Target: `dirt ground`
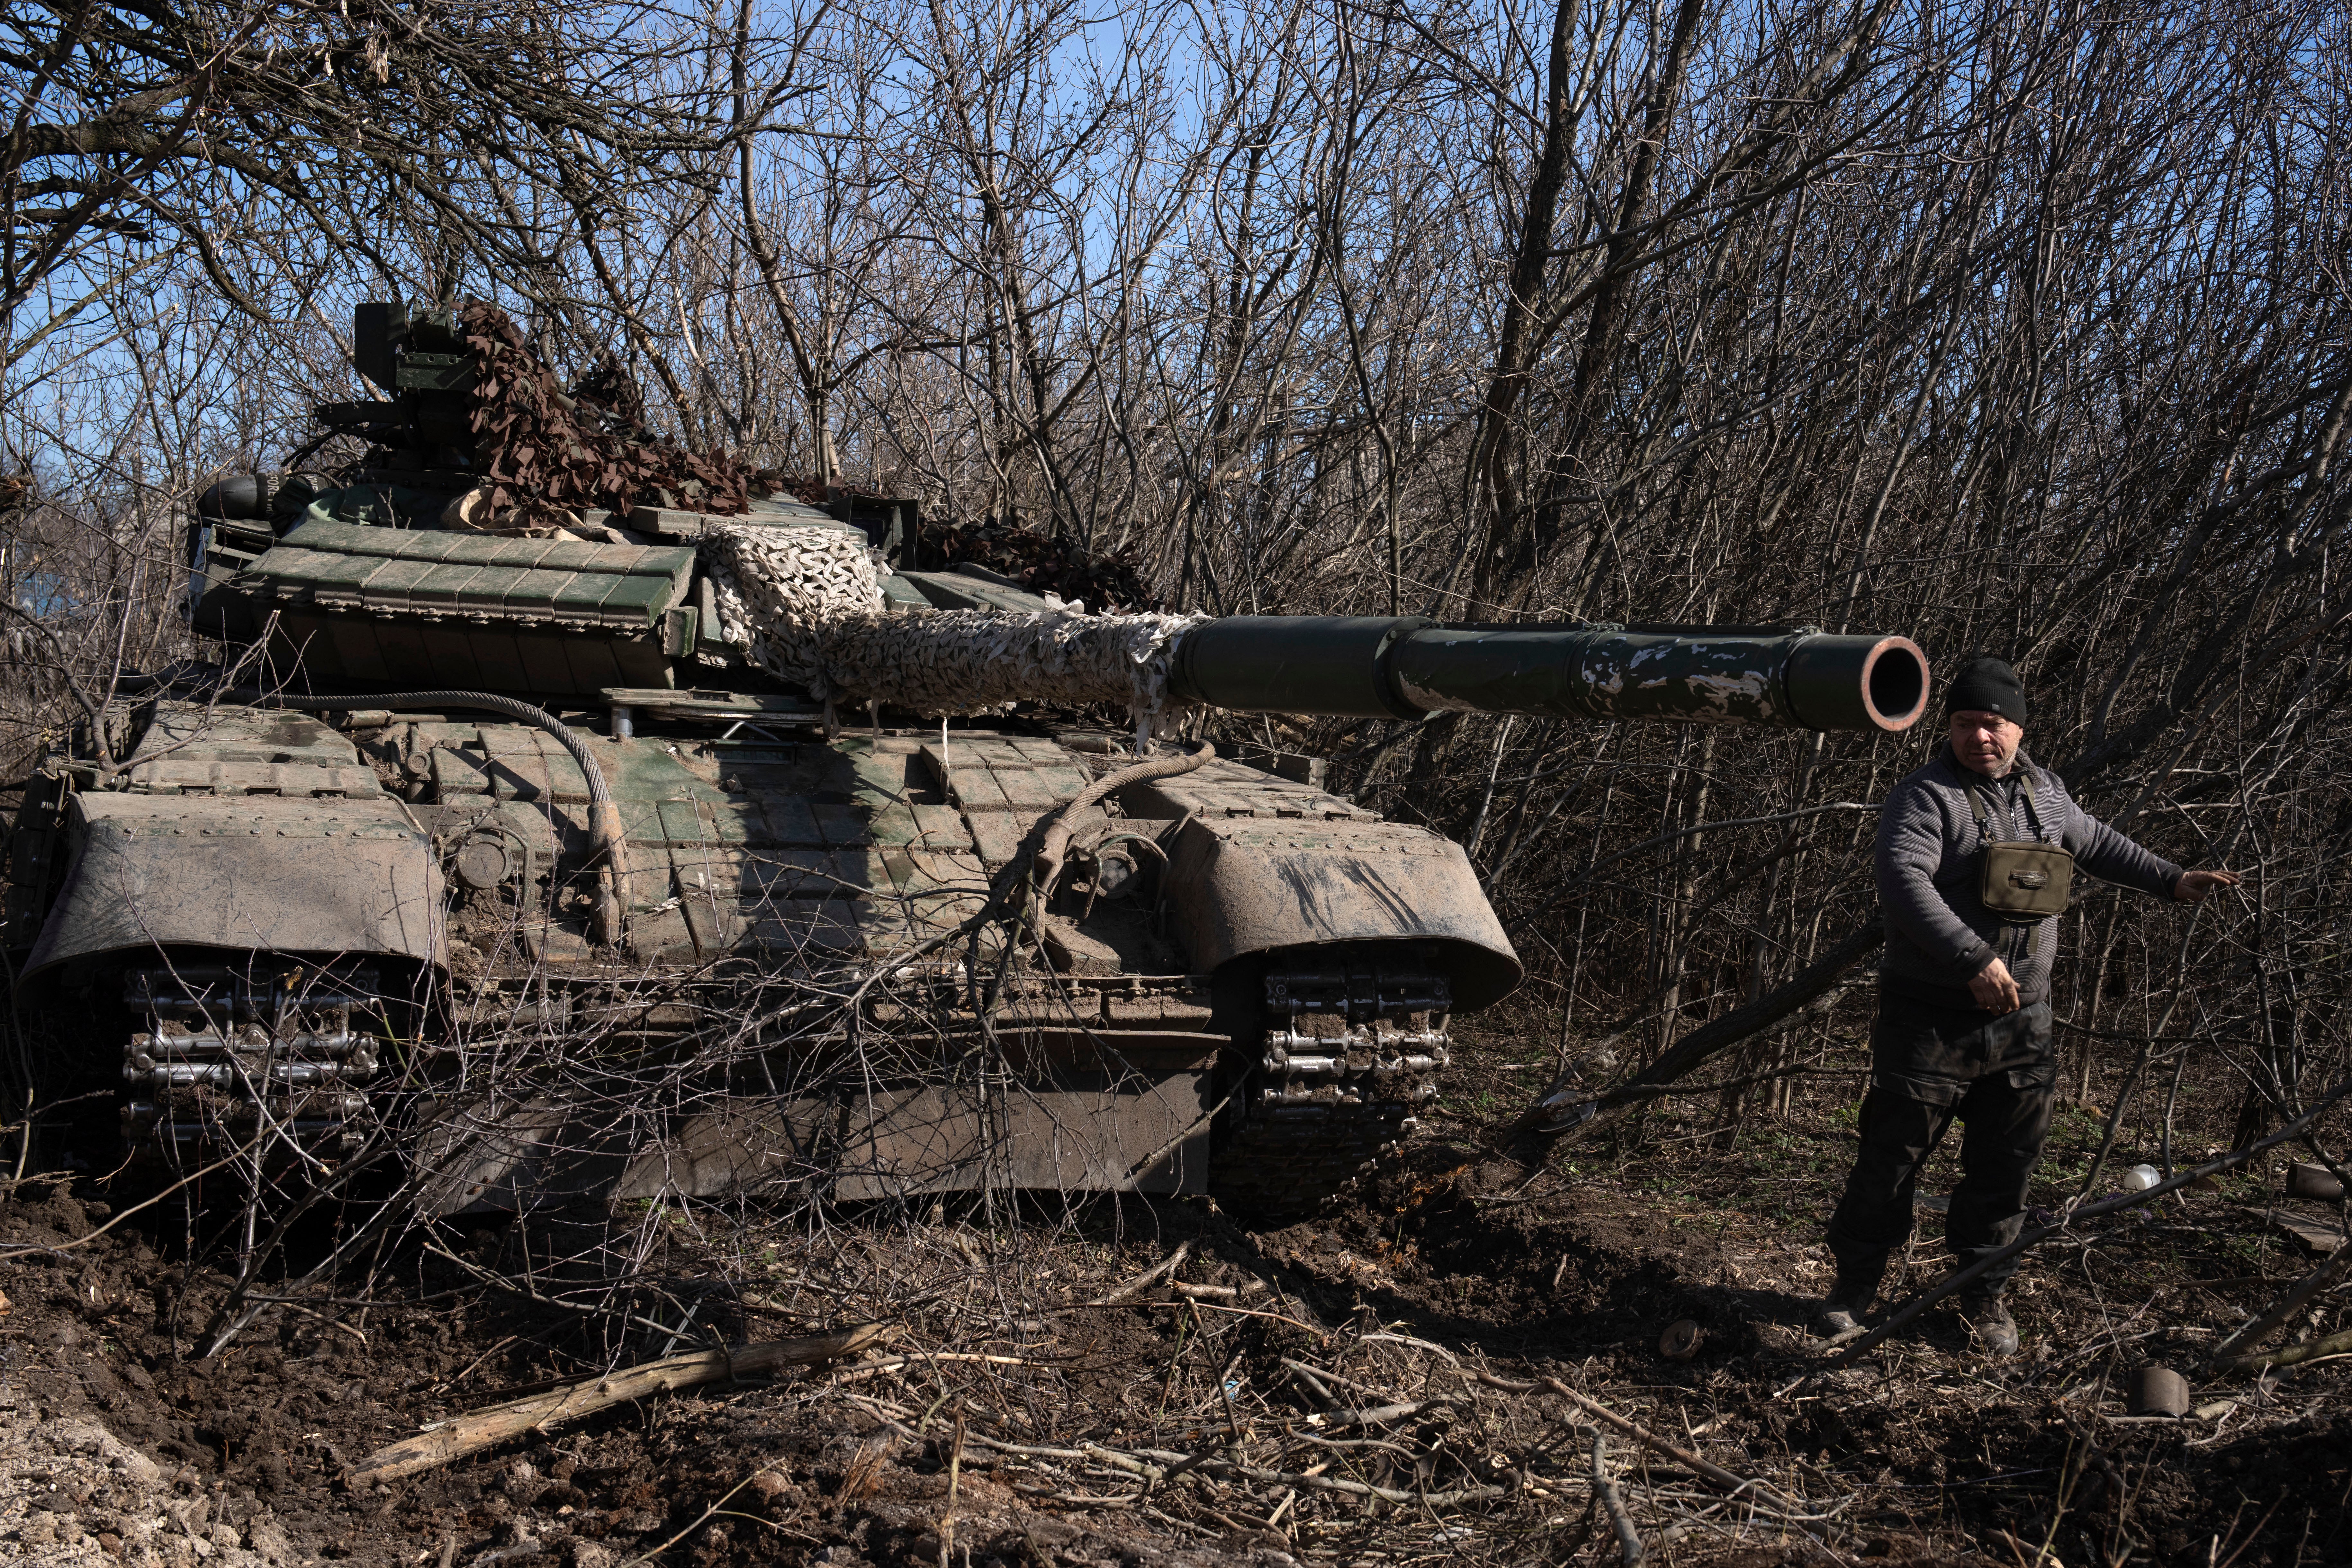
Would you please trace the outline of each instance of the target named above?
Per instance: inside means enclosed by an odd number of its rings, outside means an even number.
[[[1202,1199],[652,1215],[634,1218],[632,1307],[580,1311],[548,1229],[492,1221],[409,1235],[339,1284],[305,1286],[208,1359],[198,1355],[234,1262],[173,1202],[122,1217],[135,1184],[27,1179],[0,1206],[0,1554],[32,1563],[527,1564],[833,1563],[980,1565],[1618,1561],[1620,1542],[1593,1506],[1592,1433],[1650,1562],[1696,1566],[1819,1562],[2298,1564],[2351,1561],[2352,1436],[2341,1360],[2256,1375],[2201,1373],[2204,1351],[2314,1265],[2273,1212],[2330,1220],[2326,1205],[2284,1203],[2273,1171],[2077,1231],[2032,1256],[2013,1294],[2025,1349],[2012,1363],[1986,1363],[1944,1313],[1845,1367],[1802,1332],[1830,1270],[1819,1238],[1852,1126],[1834,1084],[1718,1151],[1708,1102],[1670,1101],[1612,1146],[1577,1146],[1531,1184],[1469,1136],[1541,1074],[1475,1047],[1403,1159],[1309,1222],[1252,1229]],[[459,1411],[678,1351],[821,1331],[866,1321],[892,1324],[891,1342],[852,1362],[638,1402],[383,1486],[347,1479],[365,1455]],[[2184,1420],[2126,1418],[2129,1373],[2152,1360],[2189,1376],[2198,1413]],[[2063,1116],[2038,1201],[2063,1202],[2097,1137],[2095,1117]],[[1741,1494],[1600,1421],[1546,1379],[1755,1485]],[[1932,1213],[1889,1292],[1897,1299],[1943,1272]],[[2282,1338],[2335,1331],[2345,1298],[2324,1293]],[[1183,1248],[1176,1268],[1114,1305],[1087,1305]],[[1699,1331],[1689,1360],[1662,1355],[1661,1332],[1685,1319]],[[316,1252],[365,1213],[358,1204],[321,1220]]]

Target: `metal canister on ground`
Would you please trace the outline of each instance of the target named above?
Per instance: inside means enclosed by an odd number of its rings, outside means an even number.
[[[2299,1162],[2289,1164],[2285,1189],[2291,1196],[2333,1203],[2345,1195],[2344,1184],[2324,1166],[2312,1163]]]
[[[2185,1416],[2190,1410],[2190,1391],[2185,1379],[2178,1373],[2158,1363],[2144,1363],[2134,1373],[2128,1402],[2129,1413],[2136,1415]]]

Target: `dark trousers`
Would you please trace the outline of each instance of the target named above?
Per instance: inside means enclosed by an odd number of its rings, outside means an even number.
[[[1963,1123],[1962,1180],[1950,1197],[1945,1233],[1962,1268],[2015,1240],[2021,1226],[2029,1181],[2042,1156],[2053,1106],[2057,1066],[2050,1007],[2046,1000],[2000,1017],[1975,1009],[1953,1009],[1883,991],[1873,1037],[1873,1082],[1860,1112],[1861,1147],[1827,1233],[1842,1279],[1874,1279],[1891,1252],[1906,1244],[1912,1235],[1916,1175],[1956,1118]],[[2015,1269],[2013,1258],[1981,1276],[1970,1294],[1997,1293]]]

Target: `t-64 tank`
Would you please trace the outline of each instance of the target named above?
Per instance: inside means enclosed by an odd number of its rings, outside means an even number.
[[[1899,731],[1925,708],[1926,660],[1907,639],[1775,627],[1450,626],[1413,617],[1090,616],[979,572],[914,569],[920,521],[912,505],[873,498],[674,492],[663,507],[488,510],[480,331],[377,306],[362,310],[359,362],[390,397],[319,413],[372,447],[344,470],[228,481],[206,495],[191,527],[195,624],[248,657],[236,689],[151,683],[47,759],[12,827],[4,937],[28,991],[116,1010],[133,1149],[179,1163],[226,1144],[327,1163],[391,1139],[407,1149],[431,1210],[510,1206],[585,1184],[635,1199],[796,1184],[851,1199],[978,1187],[1211,1192],[1258,1214],[1311,1206],[1400,1140],[1448,1063],[1447,1022],[1507,994],[1522,969],[1461,847],[1327,790],[1319,759],[1138,737],[1181,729],[1187,709],[1415,720],[1441,710]],[[691,1095],[616,1128],[591,1081],[651,1058],[687,1063],[716,1034],[737,1043]],[[1113,726],[1053,718],[1089,704],[1128,710]],[[746,1005],[800,1020],[769,1044]]]

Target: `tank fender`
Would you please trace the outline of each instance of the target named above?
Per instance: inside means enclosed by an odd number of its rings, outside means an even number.
[[[1198,971],[1214,971],[1234,958],[1302,946],[1385,942],[1432,943],[1449,973],[1456,1007],[1471,1012],[1499,1000],[1518,984],[1523,969],[1462,847],[1444,837],[1417,827],[1394,823],[1194,817],[1176,836],[1165,884],[1171,927]]]
[[[443,877],[429,837],[393,800],[263,796],[187,796],[90,792],[72,795],[67,818],[72,853],[62,888],[26,967],[28,978],[76,958],[178,944],[278,952],[383,954],[443,964]]]

